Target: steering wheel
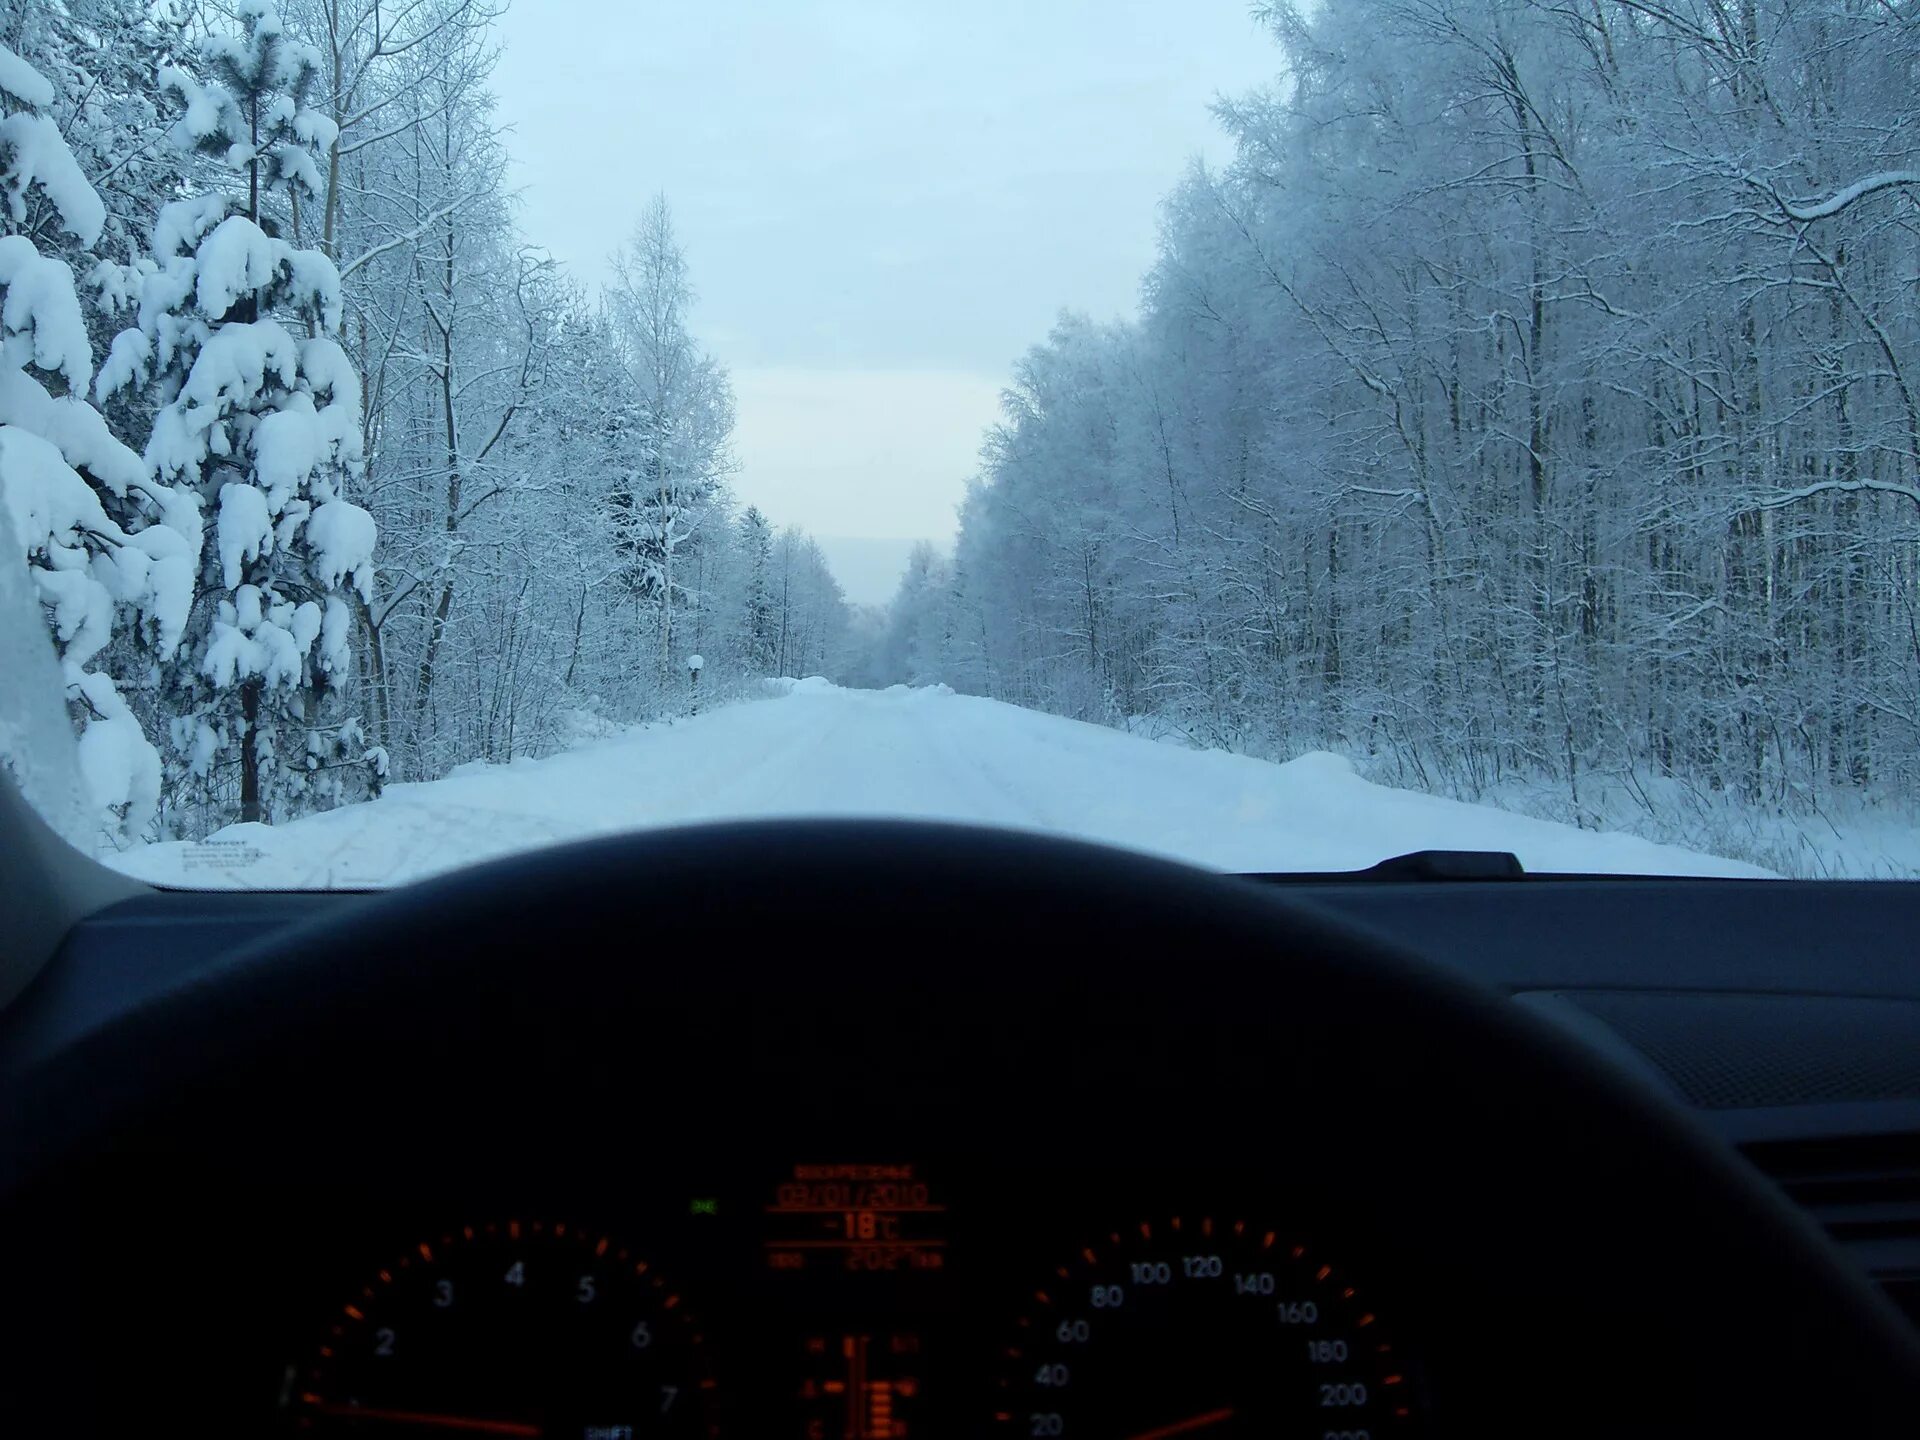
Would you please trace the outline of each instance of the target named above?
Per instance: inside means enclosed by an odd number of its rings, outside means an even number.
[[[1229,1165],[1277,1187],[1308,1186],[1363,1215],[1406,1257],[1435,1359],[1437,1415],[1447,1433],[1912,1435],[1920,1418],[1920,1357],[1890,1305],[1760,1176],[1642,1083],[1516,1006],[1273,887],[1063,840],[925,824],[772,822],[642,834],[533,853],[335,907],[87,1040],[37,1072],[36,1092],[12,1109],[0,1151],[50,1185],[64,1163],[100,1147],[245,1146],[296,1119],[301,1145],[369,1167],[425,1146],[451,1165],[504,1134],[536,1137],[524,1163],[568,1163],[572,1121],[645,1134],[627,1162],[643,1177],[720,1150],[906,1131],[951,1154],[1066,1173],[1124,1155],[1143,1171]]]

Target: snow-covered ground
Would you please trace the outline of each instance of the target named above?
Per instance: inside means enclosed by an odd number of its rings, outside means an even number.
[[[275,827],[233,826],[206,842],[160,844],[113,857],[113,863],[149,881],[202,886],[347,887],[396,883],[516,850],[639,828],[744,817],[795,816],[901,816],[999,825],[1082,837],[1226,870],[1346,869],[1422,848],[1511,849],[1530,870],[1760,875],[1750,866],[1613,833],[1595,833],[1489,808],[1369,784],[1339,757],[1314,753],[1281,765],[1226,753],[1197,751],[939,689],[854,691],[807,679],[771,699],[629,732],[542,760],[466,766],[436,783],[391,786],[381,798]]]

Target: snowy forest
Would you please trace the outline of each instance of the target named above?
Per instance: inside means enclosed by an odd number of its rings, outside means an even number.
[[[497,14],[485,0],[243,0],[231,5],[111,0],[0,0],[0,494],[59,651],[84,779],[105,845],[201,836],[236,821],[278,822],[376,793],[389,780],[434,779],[458,762],[543,753],[600,728],[691,709],[690,656],[702,656],[698,698],[724,699],[757,676],[834,670],[848,645],[848,608],[815,543],[732,499],[734,406],[726,367],[692,338],[692,276],[665,198],[635,198],[634,228],[604,289],[586,290],[516,232],[501,122],[488,98]]]
[[[1217,105],[1236,157],[1216,172],[1197,166],[1164,201],[1160,250],[1133,320],[1108,325],[1070,314],[1019,363],[951,555],[918,552],[888,621],[876,678],[929,681],[1108,724],[1165,726],[1199,743],[1283,757],[1316,747],[1347,753],[1387,782],[1696,841],[1799,871],[1809,862],[1778,833],[1912,802],[1920,763],[1920,11],[1904,0],[1341,0],[1258,7],[1279,48],[1271,88]]]
[[[736,502],[730,376],[694,337],[695,275],[666,198],[633,197],[633,228],[602,286],[579,283],[517,230],[504,123],[491,102],[497,0],[0,0],[0,506],[53,634],[102,844],[199,838],[236,821],[282,822],[475,761],[548,754],[595,733],[750,694],[766,675],[933,684],[1106,725],[1274,758],[1331,749],[1379,781],[1697,845],[1797,872],[1814,865],[1793,835],[1911,811],[1920,769],[1920,13],[1908,0],[1354,0],[1256,5],[1274,80],[1215,106],[1233,158],[1193,168],[1163,201],[1159,247],[1130,319],[1066,315],[1018,363],[947,549],[922,545],[884,616],[850,608],[813,540]]]

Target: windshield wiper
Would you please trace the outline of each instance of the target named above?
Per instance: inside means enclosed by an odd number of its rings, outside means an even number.
[[[1509,852],[1486,850],[1452,850],[1428,849],[1388,857],[1365,869],[1323,872],[1273,872],[1248,874],[1245,878],[1276,882],[1299,882],[1500,881],[1526,879],[1526,872],[1517,856]]]

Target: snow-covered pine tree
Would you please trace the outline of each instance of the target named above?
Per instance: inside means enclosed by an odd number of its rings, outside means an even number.
[[[276,13],[261,0],[245,0],[236,8],[243,32],[212,36],[201,47],[207,83],[175,67],[162,70],[159,84],[185,106],[174,138],[231,167],[235,193],[216,192],[167,204],[155,224],[149,256],[126,268],[103,266],[96,276],[109,304],[137,303],[137,323],[117,336],[95,390],[103,398],[128,385],[150,385],[160,405],[144,457],[151,474],[192,488],[208,516],[199,564],[200,591],[181,658],[167,673],[175,755],[174,794],[199,798],[206,824],[232,819],[267,822],[369,795],[387,768],[384,750],[366,748],[361,723],[343,704],[353,673],[347,585],[369,595],[376,525],[347,495],[362,456],[358,374],[337,342],[343,302],[337,269],[320,251],[295,248],[280,237],[272,208],[318,195],[322,179],[313,154],[332,143],[333,122],[303,103],[321,62],[315,49],[288,38]]]
[[[39,252],[30,233],[55,228],[80,248],[98,243],[106,212],[50,115],[54,86],[11,50],[0,46],[0,379],[0,492],[50,622],[78,735],[81,772],[104,840],[123,846],[140,837],[155,813],[161,786],[161,762],[110,673],[95,666],[122,616],[135,616],[140,639],[161,662],[174,655],[190,608],[201,521],[193,498],[154,481],[138,457],[111,435],[101,415],[83,399],[92,376],[92,351],[69,265]]]
[[[154,84],[157,68],[179,51],[190,6],[154,5],[148,0],[0,0],[0,40],[49,81],[55,93],[45,112],[58,126],[82,174],[90,178],[104,206],[104,222],[97,240],[87,245],[45,223],[30,233],[42,252],[67,261],[82,278],[100,256],[124,259],[140,251],[158,203],[177,194],[189,159],[160,142],[171,120]],[[107,318],[84,306],[97,352],[112,335],[94,324]]]
[[[770,523],[758,508],[750,505],[737,522],[738,538],[744,572],[743,602],[737,644],[740,662],[750,675],[769,674],[776,654],[777,620],[773,592],[773,556],[774,534]]]

